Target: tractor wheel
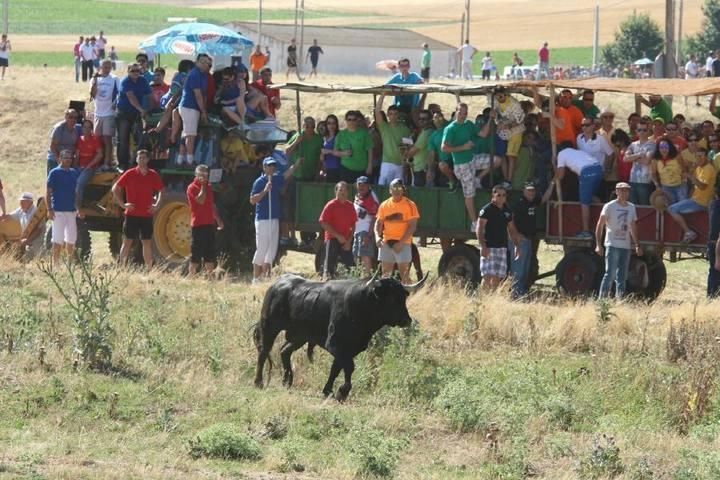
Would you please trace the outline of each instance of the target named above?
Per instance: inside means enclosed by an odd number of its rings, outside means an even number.
[[[463,283],[474,288],[480,284],[481,280],[481,276],[479,262],[479,253],[475,248],[465,244],[458,244],[448,249],[441,257],[438,264],[438,271],[440,276],[449,279],[458,280]]]
[[[562,293],[572,296],[589,296],[594,295],[598,292],[601,279],[602,268],[598,268],[598,263],[594,255],[588,251],[574,251],[566,254],[556,267],[556,285]]]
[[[627,290],[629,294],[633,294],[638,298],[650,302],[654,301],[658,297],[665,287],[667,275],[665,266],[661,258],[653,256],[645,256],[641,257],[632,257],[628,274],[627,285]]]
[[[182,263],[190,256],[191,242],[190,212],[185,193],[179,192],[170,192],[165,195],[154,218],[153,233],[153,248],[157,260],[172,263]]]

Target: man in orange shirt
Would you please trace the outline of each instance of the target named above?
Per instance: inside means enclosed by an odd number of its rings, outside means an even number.
[[[409,284],[409,268],[412,257],[412,250],[411,243],[420,217],[416,204],[405,196],[405,187],[401,179],[394,179],[390,184],[389,188],[391,196],[381,204],[378,210],[375,226],[375,234],[379,251],[378,258],[382,265],[382,277],[388,277],[392,274],[395,264],[397,264],[402,284]]]
[[[573,97],[572,92],[567,89],[562,90],[556,105],[554,121],[557,145],[561,148],[572,147],[576,147],[576,140],[581,131],[581,126],[584,116],[581,110],[572,104]],[[536,86],[533,90],[534,94],[534,103],[538,108],[543,109],[547,98],[540,95]],[[542,115],[549,119],[549,114],[545,113]],[[548,112],[545,106],[544,112]]]
[[[259,43],[253,52],[250,56],[250,65],[252,76],[252,82],[259,80],[259,74],[260,70],[264,67],[267,62],[267,58],[261,50]]]

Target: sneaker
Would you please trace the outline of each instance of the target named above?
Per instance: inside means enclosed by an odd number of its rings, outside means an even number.
[[[474,233],[476,232],[477,224],[477,220],[471,222],[470,231],[470,232]]]
[[[689,243],[696,239],[698,235],[697,234],[697,233],[691,230],[688,230],[683,237],[683,243]]]
[[[591,232],[587,231],[580,231],[575,237],[575,238],[580,239],[589,240],[593,238],[593,236]]]

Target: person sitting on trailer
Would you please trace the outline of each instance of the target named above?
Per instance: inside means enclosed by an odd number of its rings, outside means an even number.
[[[697,154],[698,162],[696,168],[691,174],[689,179],[694,188],[692,193],[691,198],[680,201],[670,206],[668,211],[677,224],[682,228],[684,232],[682,240],[685,243],[690,243],[698,237],[697,233],[690,229],[683,215],[696,212],[707,211],[708,206],[714,195],[714,189],[716,181],[716,171],[708,161],[706,149],[700,147]]]
[[[244,121],[246,107],[245,106],[245,90],[246,86],[244,81],[237,82],[237,74],[232,67],[227,67],[222,70],[222,81],[216,92],[215,101],[221,108],[221,117],[232,125],[242,128]]]
[[[598,191],[603,179],[603,170],[602,166],[596,159],[584,151],[571,148],[567,148],[558,153],[557,169],[555,176],[555,180],[562,180],[568,168],[578,176],[579,180],[579,199],[581,206],[582,231],[577,234],[577,238],[588,239],[592,239],[593,236],[590,230],[590,205],[594,196]]]
[[[494,109],[496,114],[497,132],[498,137],[507,145],[506,153],[507,163],[503,165],[503,176],[507,181],[511,181],[514,173],[515,165],[522,143],[522,139],[525,128],[524,123],[525,113],[519,102],[514,98],[508,94],[505,88],[501,86],[495,89],[495,97],[496,103]]]

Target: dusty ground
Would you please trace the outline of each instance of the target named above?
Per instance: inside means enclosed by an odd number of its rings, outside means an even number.
[[[538,48],[544,40],[557,47],[588,46],[592,44],[592,29],[595,0],[545,0],[541,2],[530,0],[485,0],[471,4],[471,41],[480,49]],[[306,8],[314,10],[343,10],[355,13],[377,13],[391,18],[329,18],[312,22],[330,24],[387,23],[385,24],[457,20],[458,24],[415,28],[419,32],[455,45],[460,37],[459,20],[463,12],[464,2],[460,0],[369,0],[352,4],[346,3],[341,4],[334,0],[313,0],[305,3]],[[640,13],[647,12],[660,24],[664,25],[664,2],[656,0],[607,0],[600,3],[600,44],[611,40],[618,24],[635,10]],[[205,8],[256,8],[258,0],[154,0],[154,3],[163,3],[171,5],[201,6]],[[692,34],[699,30],[702,21],[701,0],[684,0],[683,34]],[[294,8],[296,0],[273,0],[264,4],[265,8]],[[123,0],[134,3],[145,3],[139,0]]]

